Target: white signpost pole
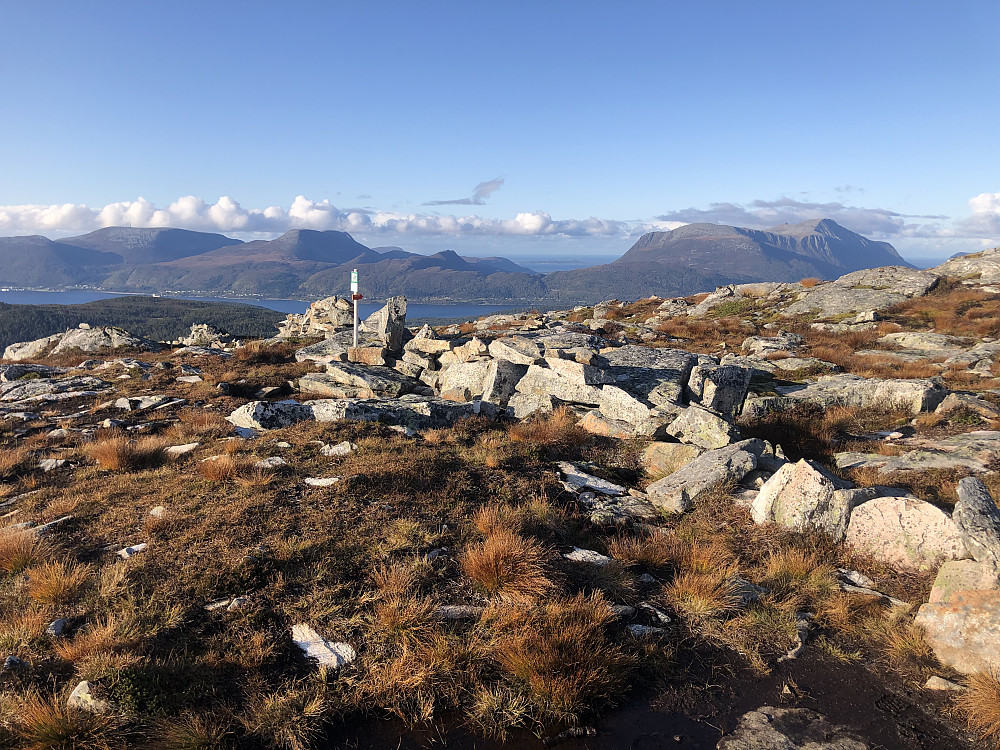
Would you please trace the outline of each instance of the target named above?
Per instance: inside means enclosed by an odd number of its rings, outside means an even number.
[[[354,319],[353,344],[356,349],[358,346],[358,300],[360,299],[358,277],[358,272],[355,268],[351,274],[351,289],[354,313]]]

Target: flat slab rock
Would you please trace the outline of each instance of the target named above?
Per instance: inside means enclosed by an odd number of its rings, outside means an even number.
[[[992,666],[1000,664],[1000,590],[983,591],[958,591],[946,601],[927,603],[921,606],[914,622],[923,628],[925,637],[942,663],[966,674],[986,671]]]
[[[253,401],[237,409],[226,418],[237,427],[257,430],[283,428],[302,421],[326,422],[346,420],[375,421],[417,429],[426,429],[448,426],[461,417],[482,413],[495,414],[495,408],[480,402],[457,403],[437,398],[407,395],[397,399],[319,399],[302,403],[292,400],[277,402]]]
[[[826,317],[883,309],[913,297],[923,295],[937,283],[938,275],[932,272],[912,269],[901,266],[892,266],[873,269],[866,269],[847,274],[834,281],[819,285],[801,294],[798,300],[784,309],[783,314],[789,316],[813,313]]]
[[[621,486],[582,471],[577,465],[562,460],[557,465],[566,482],[576,488],[593,490],[599,493],[610,496],[617,496],[625,494],[625,488]]]
[[[869,746],[854,735],[845,727],[834,725],[819,713],[806,709],[788,709],[764,706],[742,716],[735,730],[720,740],[717,746],[718,750],[869,750]]]
[[[51,394],[58,394],[70,392],[93,392],[107,389],[112,387],[111,383],[92,376],[75,376],[66,378],[39,378],[0,383],[0,401],[26,401],[39,398]]]
[[[839,469],[874,467],[885,473],[900,471],[920,471],[930,469],[949,469],[956,468],[967,469],[977,473],[989,472],[993,458],[1000,450],[1000,431],[974,431],[941,439],[911,438],[895,441],[894,445],[907,450],[900,456],[887,456],[873,453],[851,452],[837,453],[834,458]]]
[[[947,396],[947,392],[940,384],[928,379],[888,379],[866,378],[850,374],[835,374],[820,377],[814,381],[801,384],[774,387],[779,394],[794,401],[807,401],[824,407],[833,406],[852,406],[864,408],[879,405],[890,404],[907,410],[914,415],[934,409]]]
[[[723,483],[738,481],[757,467],[757,460],[764,452],[766,447],[762,440],[750,439],[721,448],[705,452],[674,473],[649,485],[646,489],[650,502],[661,510],[671,513],[682,513],[688,510],[701,498]]]
[[[349,643],[328,641],[324,639],[308,624],[300,623],[292,626],[291,632],[293,641],[304,653],[308,657],[316,660],[321,667],[336,669],[352,662],[357,656],[355,649]]]

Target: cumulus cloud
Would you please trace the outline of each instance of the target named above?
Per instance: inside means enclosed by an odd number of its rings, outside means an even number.
[[[0,206],[0,234],[64,234],[88,232],[106,226],[167,227],[247,235],[274,235],[296,228],[353,232],[440,235],[554,235],[576,237],[630,235],[636,228],[630,223],[597,218],[557,220],[544,211],[521,212],[512,219],[487,218],[476,215],[405,214],[357,208],[340,209],[328,200],[316,201],[299,194],[288,207],[246,208],[230,196],[222,196],[213,204],[195,196],[183,196],[161,209],[145,198],[113,203],[100,208],[79,204]],[[477,193],[486,197],[500,186],[483,183]]]
[[[958,230],[970,236],[990,239],[1000,237],[1000,192],[984,192],[970,199],[969,204],[972,214],[958,223]]]
[[[484,205],[489,197],[502,186],[504,182],[504,178],[495,178],[495,179],[479,183],[474,190],[471,198],[466,198],[447,200],[441,200],[429,201],[423,204],[428,206],[451,205]]]

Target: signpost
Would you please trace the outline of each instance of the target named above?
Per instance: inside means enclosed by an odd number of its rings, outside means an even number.
[[[359,293],[358,271],[355,268],[351,273],[351,289],[354,313],[353,347],[358,348],[358,328],[359,324],[358,309],[358,302],[364,296]]]

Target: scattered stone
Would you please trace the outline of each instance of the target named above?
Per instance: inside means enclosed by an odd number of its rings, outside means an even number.
[[[203,382],[203,378],[198,375],[186,375],[184,376],[180,376],[174,379],[178,382],[192,384],[194,383]]]
[[[778,659],[779,663],[797,658],[805,648],[808,638],[812,616],[808,613],[796,612],[796,636],[797,644],[784,655]]]
[[[27,667],[28,663],[22,660],[15,655],[11,654],[5,658],[1,672],[7,672],[18,671]]]
[[[739,438],[739,430],[732,424],[716,414],[704,408],[693,405],[681,410],[680,415],[666,426],[666,432],[683,443],[694,445],[706,449],[715,449],[724,447]]]
[[[335,445],[324,444],[320,449],[320,453],[324,456],[331,457],[344,457],[350,454],[352,451],[357,450],[357,445],[348,441],[344,441]]]
[[[687,395],[690,401],[731,419],[741,411],[750,384],[751,370],[746,368],[732,365],[699,365],[693,367],[687,383]]]
[[[723,737],[717,745],[718,750],[869,750],[869,746],[856,737],[845,727],[833,725],[823,715],[808,709],[787,709],[764,706],[742,716],[733,732]]]
[[[198,441],[191,443],[167,447],[165,451],[168,455],[176,458],[191,453],[201,445]]]
[[[293,642],[304,652],[307,657],[317,660],[321,667],[336,669],[352,662],[356,657],[356,651],[348,643],[326,641],[311,627],[303,622],[292,626],[291,630]]]
[[[148,513],[148,515],[154,518],[163,518],[167,516],[168,512],[165,506],[159,505],[151,509]]]
[[[472,605],[441,605],[436,608],[434,615],[436,619],[445,620],[463,620],[478,619],[486,608]]]
[[[46,458],[38,462],[38,468],[45,473],[48,473],[62,467],[68,463],[65,459]]]
[[[943,511],[927,502],[907,497],[880,497],[865,502],[853,509],[844,541],[861,551],[870,553],[890,563],[909,568],[930,569],[947,560],[958,560],[968,556],[968,552],[953,520]]]
[[[254,468],[262,470],[276,470],[289,466],[288,462],[283,458],[279,456],[272,456],[259,460],[254,463]]]
[[[626,627],[632,635],[636,637],[643,637],[663,634],[667,631],[663,628],[662,628],[640,624],[631,624]]]
[[[923,687],[928,690],[962,692],[968,689],[964,686],[936,675],[930,676]]]
[[[96,687],[93,683],[86,681],[80,681],[73,690],[67,701],[68,709],[84,711],[95,714],[105,714],[113,711],[113,705],[109,701],[101,699],[95,696],[94,692]]]
[[[598,567],[603,567],[613,562],[612,558],[592,550],[583,549],[575,547],[569,553],[562,554],[564,558],[573,562],[589,564]]]
[[[855,468],[874,467],[885,473],[901,471],[921,471],[929,469],[965,469],[978,473],[991,472],[991,463],[1000,447],[1000,431],[974,431],[940,439],[916,437],[898,440],[895,444],[902,448],[911,449],[898,456],[852,452],[837,453],[834,458],[838,468]]]
[[[34,527],[33,532],[37,535],[41,535],[46,533],[53,528],[67,522],[73,518],[71,515],[66,515],[47,523]]]
[[[342,477],[315,478],[309,477],[304,480],[304,483],[309,486],[316,487],[327,487],[332,486],[341,481]]]
[[[672,474],[702,454],[705,451],[697,446],[680,443],[669,443],[656,441],[649,444],[642,452],[642,459],[643,466],[647,473],[653,476]]]
[[[946,398],[947,391],[940,383],[929,379],[888,379],[866,378],[850,374],[823,375],[814,381],[801,384],[775,385],[775,391],[792,402],[803,401],[814,403],[824,408],[835,406],[850,406],[864,408],[891,406],[905,410],[914,415],[933,410]]]
[[[588,488],[605,495],[614,496],[623,495],[626,491],[624,487],[586,473],[574,464],[564,461],[559,461],[557,466],[568,484],[577,489],[584,489]]]
[[[128,559],[146,550],[149,544],[145,543],[141,543],[132,546],[126,547],[118,551],[116,554],[123,559]]]
[[[46,630],[46,634],[53,637],[60,637],[64,635],[70,623],[68,619],[64,618],[59,618],[49,624]]]

